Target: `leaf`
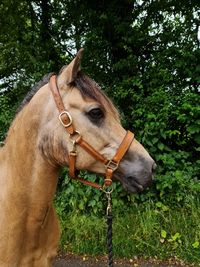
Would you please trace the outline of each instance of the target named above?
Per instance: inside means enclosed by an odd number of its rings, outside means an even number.
[[[156,207],[161,208],[163,206],[162,202],[157,202],[156,205]]]
[[[188,128],[188,130],[191,134],[198,133],[199,133],[200,129],[199,125],[193,124],[194,125],[190,125]]]
[[[196,143],[200,145],[200,134],[194,136],[194,141],[195,139]]]
[[[165,239],[167,236],[167,232],[165,230],[161,230],[161,237]]]
[[[180,233],[176,232],[178,233],[174,233],[176,234],[172,236],[172,240],[175,241],[178,239],[180,239],[181,236]]]
[[[89,202],[89,206],[94,207],[96,205],[96,201],[94,199]]]
[[[84,208],[84,203],[82,202],[80,202],[78,206],[80,210],[83,210]]]
[[[153,145],[154,144],[157,143],[159,139],[156,137],[155,136],[152,140]]]
[[[158,147],[162,152],[164,148],[164,144],[162,143],[158,143]]]
[[[200,245],[198,241],[197,241],[192,244],[193,248],[196,248],[194,249],[199,248],[199,244]]]

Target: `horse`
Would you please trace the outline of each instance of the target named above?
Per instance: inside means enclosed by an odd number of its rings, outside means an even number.
[[[111,185],[113,178],[119,180],[124,188],[131,192],[139,192],[151,184],[155,167],[155,162],[141,144],[136,140],[131,132],[127,132],[121,125],[119,113],[111,101],[102,91],[98,84],[81,71],[80,66],[83,50],[80,50],[70,64],[63,67],[57,77],[51,74],[46,76],[41,82],[28,93],[21,105],[8,131],[4,146],[0,148],[0,267],[51,267],[57,252],[60,234],[59,223],[53,205],[53,198],[56,190],[60,167],[69,166],[71,175],[76,177],[76,170],[86,170],[106,177],[104,187]],[[101,186],[92,184],[100,190]]]

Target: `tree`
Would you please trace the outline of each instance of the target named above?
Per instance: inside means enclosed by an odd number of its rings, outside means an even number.
[[[199,62],[199,42],[197,35],[199,28],[199,1],[152,0],[144,1],[117,0],[107,1],[94,1],[44,0],[31,1],[21,0],[14,1],[3,0],[0,6],[1,25],[0,30],[1,45],[0,67],[1,89],[0,97],[1,109],[0,113],[1,135],[2,139],[19,102],[33,83],[46,73],[59,70],[76,52],[81,47],[85,46],[85,61],[83,65],[86,72],[101,84],[103,89],[110,95],[118,106],[125,126],[134,130],[137,136],[155,157],[160,167],[160,177],[164,175],[168,179],[176,169],[181,170],[183,176],[190,172],[190,178],[198,177],[199,167],[198,153],[200,149],[199,114],[200,101],[199,96],[200,67]]]

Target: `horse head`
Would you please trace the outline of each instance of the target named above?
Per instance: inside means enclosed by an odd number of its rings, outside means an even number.
[[[111,101],[102,91],[97,83],[81,72],[80,65],[82,54],[81,49],[69,65],[63,67],[60,72],[57,78],[57,87],[66,111],[70,119],[70,123],[76,131],[77,138],[80,136],[101,155],[107,159],[112,159],[116,153],[126,134],[126,130],[122,126],[120,122],[120,117],[118,112]],[[132,139],[128,147],[125,154],[113,174],[114,178],[120,181],[125,189],[131,192],[136,192],[141,191],[145,188],[150,185],[155,167],[155,163],[143,146],[135,139]],[[74,143],[70,141],[70,135],[68,135],[60,120],[58,120],[59,113],[55,104],[55,100],[51,94],[44,112],[43,130],[39,140],[39,146],[43,156],[48,158],[53,164],[64,165],[69,165],[70,160],[69,155],[73,148]],[[101,175],[105,175],[105,165],[90,154],[80,146],[76,146],[76,169],[81,170],[87,170]]]

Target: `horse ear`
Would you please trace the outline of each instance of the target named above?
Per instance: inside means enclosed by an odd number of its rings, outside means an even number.
[[[67,85],[73,82],[75,79],[78,73],[79,70],[80,72],[80,64],[83,53],[84,48],[81,48],[77,53],[75,58],[70,62],[70,64],[64,67],[61,72],[58,79],[58,82],[61,87],[64,85]]]

